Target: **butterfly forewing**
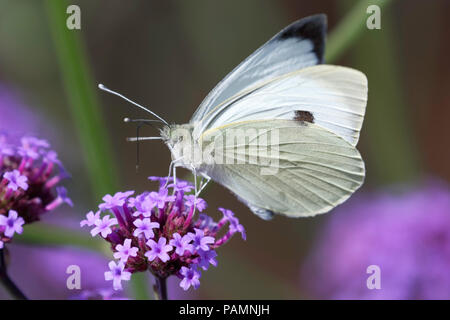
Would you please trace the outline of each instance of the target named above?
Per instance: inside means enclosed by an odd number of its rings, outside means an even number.
[[[265,44],[257,50],[240,64],[221,81],[208,95],[201,104],[191,119],[191,123],[199,122],[213,109],[227,100],[251,87],[265,82],[270,79],[310,66],[318,64],[323,62],[323,58],[325,42],[326,28],[327,23],[325,15],[321,14],[312,16],[296,21],[281,31]]]
[[[256,88],[251,92],[243,95],[226,107],[216,109],[200,123],[196,129],[201,132],[233,122],[242,121],[268,119],[295,119],[299,113],[306,112],[310,115],[310,121],[337,134],[353,145],[357,144],[365,112],[367,97],[367,79],[363,73],[350,68],[328,65],[319,65],[306,68],[271,80]]]

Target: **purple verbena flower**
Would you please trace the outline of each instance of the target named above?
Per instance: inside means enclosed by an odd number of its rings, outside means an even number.
[[[125,199],[133,195],[136,192],[133,190],[127,190],[129,191],[122,192],[118,192],[117,195],[123,199]]]
[[[18,150],[18,154],[24,158],[27,159],[31,159],[35,160],[39,158],[39,153],[36,149],[29,147],[19,147]]]
[[[109,264],[110,271],[105,272],[105,280],[109,281],[113,280],[113,289],[116,290],[122,290],[122,285],[121,281],[123,280],[125,281],[129,281],[131,277],[131,273],[127,271],[124,270],[125,266],[126,265],[122,262],[118,262],[117,264],[113,261],[112,260]]]
[[[180,288],[181,286],[184,290],[188,290],[191,286],[195,288],[196,289],[199,287],[200,283],[199,279],[201,275],[197,270],[195,267],[188,268],[183,266],[184,267],[181,267],[180,273],[183,278],[181,282],[180,283]]]
[[[60,187],[56,187],[57,194],[58,194],[57,198],[47,205],[45,209],[48,211],[54,210],[55,208],[64,203],[68,204],[69,206],[73,207],[73,203],[71,199],[68,197],[66,188],[62,186],[58,186]]]
[[[34,137],[30,136],[26,136],[21,138],[21,142],[23,147],[30,148],[34,148],[37,150],[39,150],[41,148],[46,149],[50,147],[50,145],[48,141],[43,139],[41,139]]]
[[[184,196],[185,200],[185,205],[191,207],[195,206],[198,211],[201,212],[205,210],[207,206],[207,204],[205,200],[201,198],[199,198],[194,195],[186,195]]]
[[[230,210],[222,208],[218,209],[223,213],[224,217],[223,219],[229,222],[229,231],[232,235],[233,234],[237,232],[241,233],[243,240],[246,240],[246,235],[244,227],[239,223],[239,219],[235,217],[233,212]]]
[[[193,239],[191,235],[189,234],[183,236],[183,238],[179,233],[175,233],[172,235],[173,237],[169,242],[169,244],[176,248],[175,253],[181,256],[185,253],[185,251],[193,252],[194,251],[194,247],[191,243]]]
[[[111,232],[112,234],[112,226],[117,224],[118,222],[116,218],[111,218],[108,214],[101,219],[96,220],[94,224],[95,224],[95,227],[91,230],[91,234],[93,237],[99,234],[104,238],[106,238]]]
[[[151,261],[156,260],[154,259],[158,258],[163,262],[167,262],[170,258],[169,254],[167,253],[171,251],[174,249],[171,245],[165,244],[167,243],[167,239],[163,237],[160,237],[158,241],[158,242],[153,241],[155,240],[149,239],[146,244],[150,247],[149,251],[145,253],[145,256]]]
[[[119,192],[112,196],[109,194],[105,195],[102,199],[104,201],[103,203],[99,205],[99,209],[103,211],[112,209],[116,207],[122,207],[125,202],[126,195],[124,197],[122,192]]]
[[[150,192],[149,196],[148,197],[154,202],[157,207],[161,209],[164,208],[164,207],[167,202],[174,201],[176,196],[168,195],[168,189],[163,188],[158,191],[160,192]]]
[[[6,143],[6,137],[4,134],[0,134],[0,157],[3,156],[11,156],[14,154],[14,150],[12,146]]]
[[[43,160],[48,163],[52,163],[60,165],[61,163],[61,162],[58,158],[58,154],[53,150],[51,150],[45,153],[44,154]]]
[[[204,250],[199,250],[198,253],[199,253],[200,261],[198,265],[204,270],[208,270],[210,264],[214,266],[217,266],[217,261],[215,258],[217,257],[217,253],[213,250],[203,251]]]
[[[131,247],[132,240],[130,239],[125,239],[123,245],[119,244],[115,247],[116,252],[114,254],[114,258],[119,259],[123,262],[126,263],[129,257],[136,257],[139,249],[136,247]]]
[[[171,187],[175,188],[175,190],[183,192],[189,192],[194,189],[194,187],[190,182],[182,180],[177,180],[176,184],[174,183],[169,185],[169,187]]]
[[[23,227],[22,227],[25,222],[23,218],[18,216],[18,213],[14,210],[9,210],[9,214],[8,217],[4,216],[5,215],[0,215],[0,224],[4,229],[3,233],[5,237],[11,238],[14,234],[15,233],[21,234],[23,231]]]
[[[218,210],[222,212],[225,219],[226,218],[228,220],[233,219],[235,217],[233,212],[231,210],[222,208],[218,208]]]
[[[95,212],[91,211],[86,214],[86,219],[81,221],[80,224],[81,228],[82,227],[86,225],[89,226],[89,227],[94,225],[96,220],[100,219],[100,211],[97,211],[94,215],[94,213]]]
[[[137,238],[142,232],[147,240],[154,237],[154,233],[152,229],[157,228],[159,228],[159,223],[157,222],[153,222],[148,218],[144,218],[143,220],[139,219],[136,219],[133,224],[137,227],[136,228],[133,234]]]
[[[190,234],[192,238],[193,242],[193,245],[196,250],[201,250],[206,251],[210,250],[209,245],[214,243],[215,240],[214,237],[209,236],[205,236],[204,231],[200,229],[196,228],[195,229],[195,234],[191,233]]]
[[[13,191],[15,191],[19,189],[17,188],[22,188],[23,190],[27,190],[28,188],[28,183],[27,185],[28,178],[20,173],[19,171],[15,169],[15,170],[9,172],[5,172],[3,176],[3,178],[9,181],[7,185],[7,187]]]
[[[218,225],[213,219],[213,218],[203,213],[200,213],[196,222],[195,227],[198,228],[206,230],[215,231],[217,230],[218,226]]]
[[[139,210],[134,213],[134,216],[138,216],[142,215],[145,217],[150,217],[153,209],[156,205],[156,202],[151,198],[147,195],[148,196],[143,197],[143,199],[137,199],[135,200],[134,205]]]
[[[173,178],[171,177],[165,177],[151,176],[147,178],[151,181],[158,181],[160,183],[160,187],[161,187],[165,186],[168,182],[172,182],[173,180]]]

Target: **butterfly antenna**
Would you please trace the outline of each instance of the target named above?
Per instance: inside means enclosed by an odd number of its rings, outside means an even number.
[[[132,122],[138,123],[137,124],[137,130],[143,125],[149,125],[153,128],[157,129],[158,128],[154,127],[152,123],[155,122],[159,123],[163,123],[163,122],[159,120],[139,119],[131,119],[127,117],[122,120],[127,123]],[[161,140],[164,138],[158,136],[154,137],[141,137],[137,135],[136,137],[129,137],[128,136],[127,141],[132,142],[148,140]]]
[[[160,120],[148,119],[131,119],[127,117],[126,117],[122,120],[125,122],[139,122],[152,123],[152,122],[163,123],[164,125],[164,122]]]
[[[162,140],[162,137],[140,137],[139,132],[140,128],[145,124],[149,125],[153,127],[152,122],[156,122],[161,123],[163,122],[159,120],[137,119],[124,118],[124,122],[135,122],[137,123],[136,130],[136,137],[131,137],[127,138],[127,141],[133,141],[137,142],[136,149],[136,172],[138,172],[139,166],[139,149],[140,143],[138,142],[145,140]]]
[[[155,113],[147,108],[135,102],[119,93],[112,90],[106,87],[102,84],[99,84],[98,87],[102,90],[108,92],[117,96],[138,107],[146,111],[154,116],[164,123],[164,124],[169,125],[167,121],[166,121]]]
[[[159,129],[152,124],[154,123],[160,123],[164,124],[165,123],[159,120],[147,119],[131,119],[127,117],[126,117],[122,120],[126,123],[136,123],[139,125],[144,125],[142,124],[148,125],[155,129]]]
[[[125,139],[129,142],[145,141],[150,140],[163,140],[163,138],[161,137],[129,137]]]

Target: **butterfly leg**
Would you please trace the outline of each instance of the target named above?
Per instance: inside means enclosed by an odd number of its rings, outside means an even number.
[[[194,193],[196,196],[198,188],[197,185],[197,174],[195,169],[192,165],[192,172],[194,176]]]
[[[174,163],[173,168],[173,182],[176,187],[177,182],[176,175],[176,167],[177,167]],[[175,192],[175,187],[174,190]]]
[[[173,166],[173,183],[174,187],[172,193],[172,195],[174,195],[176,191],[177,178],[176,173],[176,169],[177,165],[175,163]]]
[[[194,203],[193,216],[195,215],[196,211],[196,205],[197,201],[196,200],[198,192],[197,179],[197,175],[196,168],[193,166],[191,166],[192,172],[194,176],[194,194],[195,198]]]
[[[208,184],[210,182],[211,178],[209,177],[205,178],[203,176],[202,179],[199,191],[195,193],[197,198]],[[207,180],[206,181],[206,182],[203,181]]]
[[[199,186],[200,187],[195,191],[196,198],[200,192],[200,190],[198,190],[198,189],[202,189],[205,179],[206,178],[202,177],[201,178]]]
[[[169,165],[169,172],[167,176],[166,182],[164,186],[166,188],[170,181],[172,170],[172,169],[176,162],[177,162],[183,159],[183,157],[180,157],[180,158],[172,160]]]

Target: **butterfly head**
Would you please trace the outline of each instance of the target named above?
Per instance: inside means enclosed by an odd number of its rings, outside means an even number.
[[[171,124],[173,125],[167,125],[163,127],[160,131],[160,134],[163,141],[167,144],[173,147],[175,145],[184,141],[186,141],[186,139],[190,139],[192,136],[193,126],[188,124],[179,125],[175,124]]]
[[[181,125],[170,125],[164,126],[161,130],[160,134],[162,139],[166,144],[170,150],[174,159],[184,158],[187,148],[192,148],[193,144],[192,132],[194,128],[191,124],[185,124]]]

